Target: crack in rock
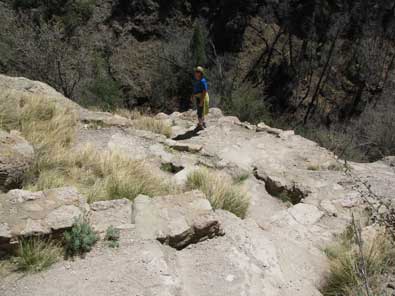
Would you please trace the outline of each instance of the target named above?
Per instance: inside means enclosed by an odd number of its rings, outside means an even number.
[[[275,180],[269,176],[265,174],[260,174],[257,168],[253,168],[253,173],[254,177],[259,180],[264,181],[266,191],[271,195],[278,198],[284,202],[290,202],[294,205],[299,203],[308,196],[309,192],[305,190],[300,188],[294,183],[290,186],[286,184],[282,184],[279,180]]]

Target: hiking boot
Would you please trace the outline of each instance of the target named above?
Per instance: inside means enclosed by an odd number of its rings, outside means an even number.
[[[204,130],[204,127],[202,125],[198,124],[195,128],[194,131],[198,132],[199,131]]]

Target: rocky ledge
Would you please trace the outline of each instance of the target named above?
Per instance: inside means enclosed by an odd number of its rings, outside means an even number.
[[[208,129],[194,132],[195,112],[160,114],[155,117],[172,127],[172,139],[146,131],[136,130],[124,119],[107,114],[84,111],[44,84],[23,79],[0,76],[0,88],[13,89],[17,92],[34,92],[54,96],[54,101],[73,106],[79,110],[81,124],[78,130],[76,151],[87,144],[101,151],[115,151],[131,159],[144,160],[152,166],[152,172],[161,174],[162,178],[178,184],[181,193],[168,196],[139,196],[132,202],[125,197],[119,200],[93,203],[88,207],[82,196],[75,189],[65,188],[33,193],[19,190],[13,190],[0,196],[0,238],[7,243],[14,238],[30,234],[45,234],[69,227],[75,217],[85,214],[97,231],[103,233],[108,226],[114,226],[121,231],[120,247],[114,251],[98,246],[82,260],[62,261],[39,275],[28,275],[22,278],[12,275],[0,280],[0,294],[5,296],[100,295],[222,296],[227,295],[316,296],[328,270],[326,257],[322,249],[334,240],[334,235],[342,233],[350,222],[351,214],[362,213],[367,205],[376,205],[395,196],[395,175],[393,157],[374,163],[344,163],[332,153],[314,143],[289,131],[274,129],[263,123],[256,125],[240,122],[237,118],[223,115],[219,109],[212,108],[207,119]],[[185,185],[189,173],[204,167],[240,185],[250,196],[250,205],[244,220],[226,211],[213,209],[206,198],[211,198],[197,191],[189,192]],[[86,122],[101,121],[105,123],[98,128]]]

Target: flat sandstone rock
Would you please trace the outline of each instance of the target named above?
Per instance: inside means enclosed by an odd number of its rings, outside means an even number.
[[[193,191],[177,195],[151,198],[147,196],[141,195],[136,198],[133,205],[133,220],[136,226],[136,233],[143,239],[156,239],[163,243],[177,249],[182,249],[191,244],[206,240],[207,239],[223,235],[223,231],[219,221],[215,217],[210,204],[201,191]]]
[[[72,187],[66,187],[36,192],[31,192],[23,190],[12,190],[5,194],[0,195],[0,249],[4,247],[9,247],[11,241],[20,237],[35,235],[44,235],[70,228],[77,219],[84,215],[88,208],[88,206],[84,198]]]

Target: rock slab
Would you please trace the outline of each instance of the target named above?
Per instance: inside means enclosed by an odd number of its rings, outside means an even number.
[[[201,191],[194,191],[178,195],[149,198],[151,197],[141,195],[136,198],[133,205],[133,220],[135,224],[137,234],[144,239],[156,239],[163,243],[177,249],[182,249],[191,244],[203,241],[224,234],[220,222],[215,217],[210,204]]]
[[[75,221],[85,214],[89,207],[88,206],[85,199],[72,187],[66,187],[36,192],[31,192],[23,190],[12,190],[5,194],[0,195],[0,249],[4,248],[8,248],[13,241],[21,237],[36,235],[45,235],[62,231],[71,227]]]
[[[123,225],[130,224],[131,222],[132,203],[127,199],[118,199],[120,200],[101,201],[90,204],[89,221],[92,226],[93,226],[94,230],[101,233],[106,231],[108,227],[112,226],[116,228],[122,227]]]

